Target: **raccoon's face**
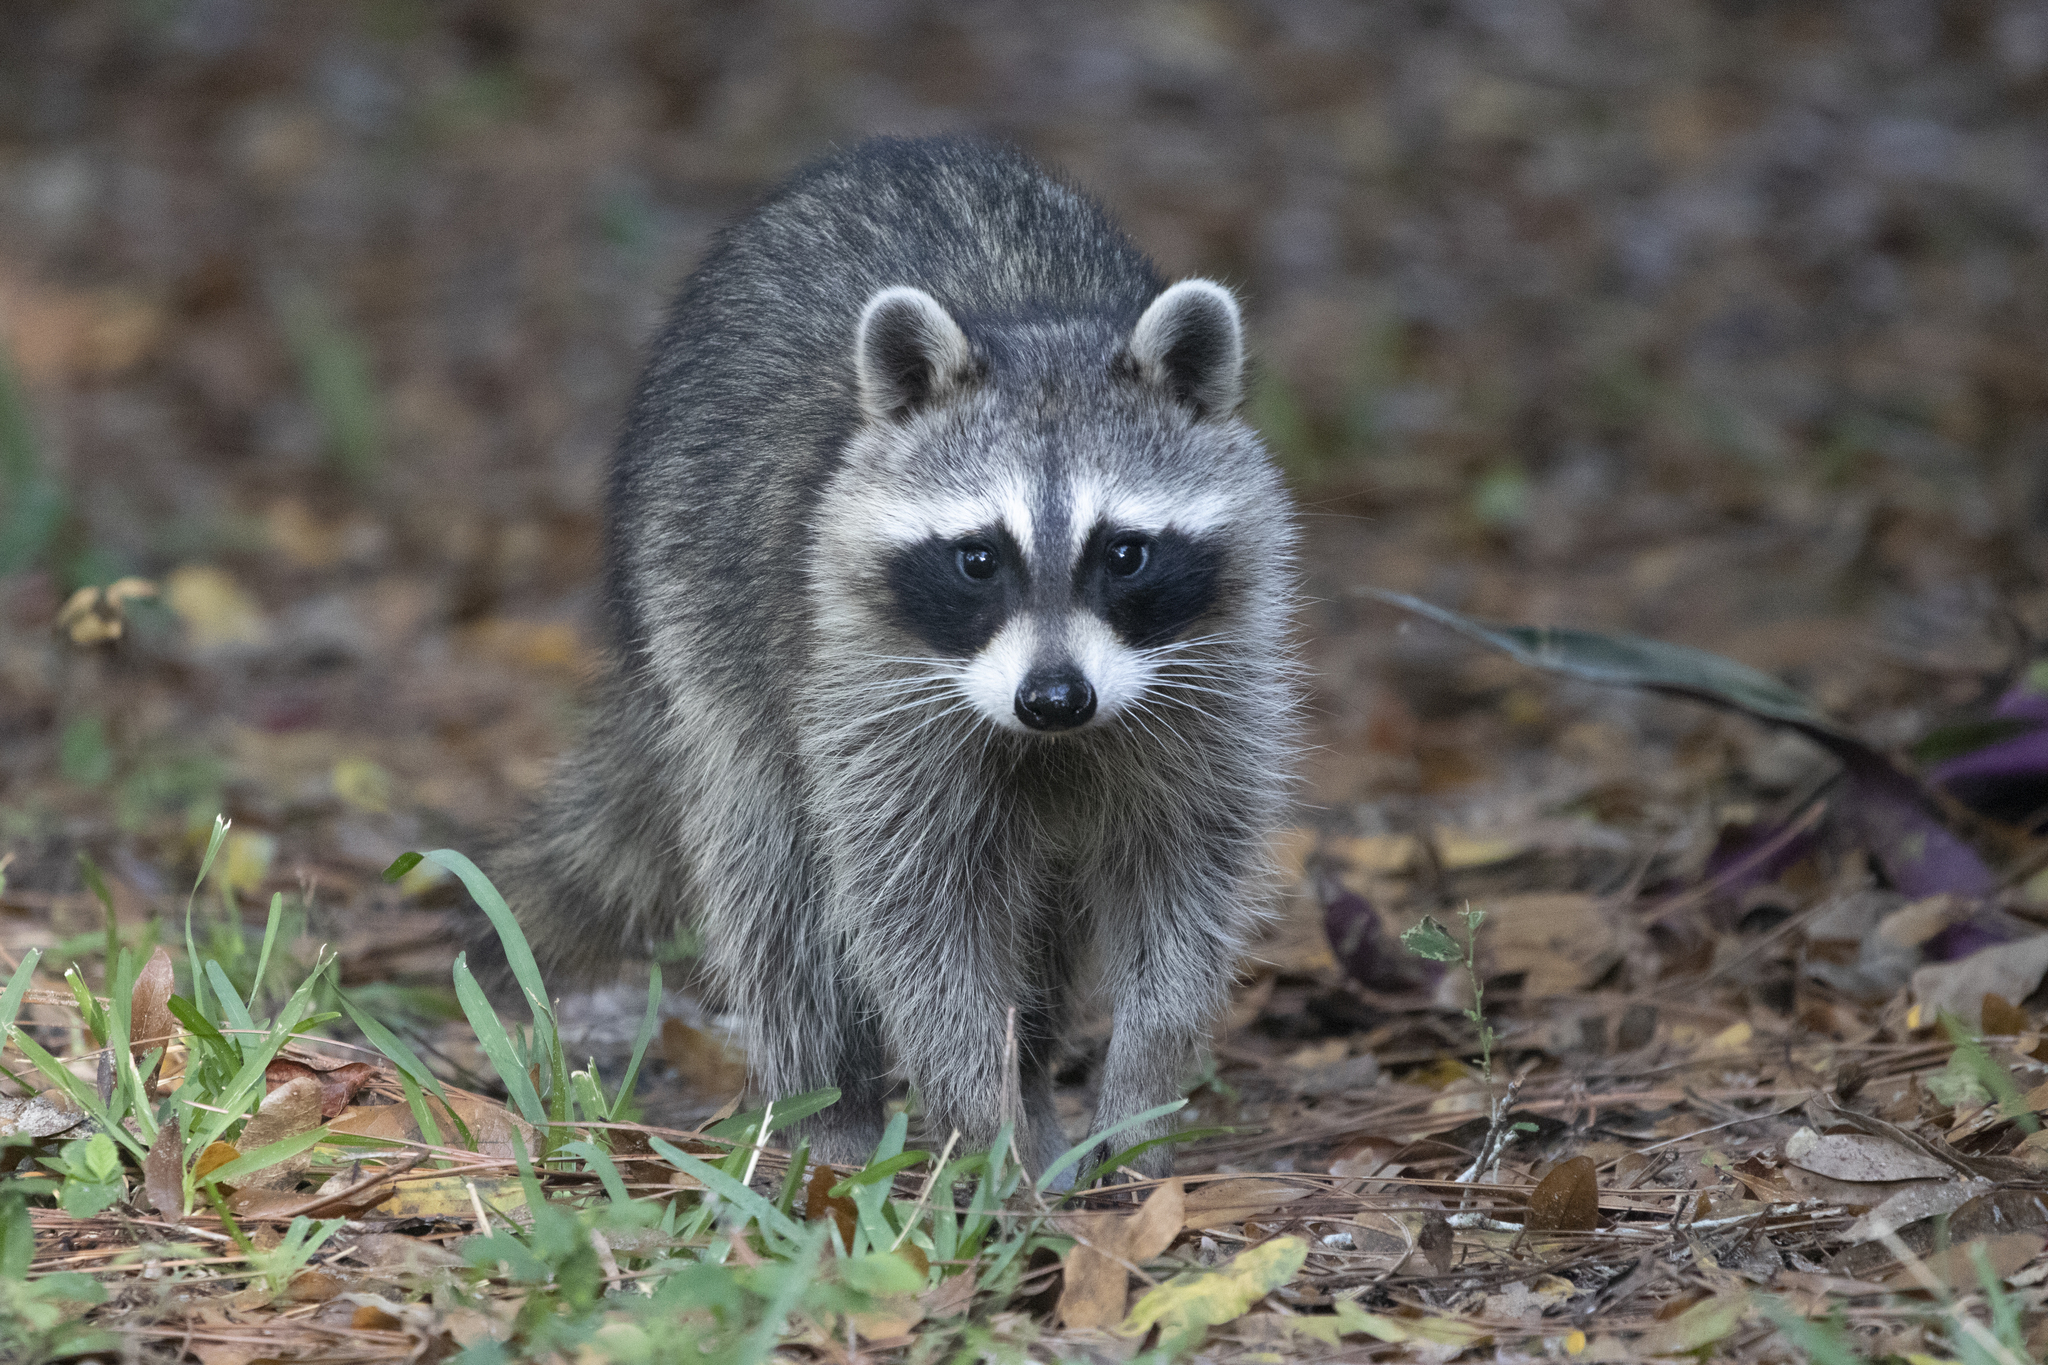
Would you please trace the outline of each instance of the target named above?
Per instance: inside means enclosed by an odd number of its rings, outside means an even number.
[[[1230,549],[1248,515],[1268,510],[1274,478],[1254,438],[1234,417],[1243,360],[1235,300],[1217,285],[1189,280],[1161,294],[1130,334],[1016,331],[977,350],[931,297],[911,289],[886,290],[868,305],[856,353],[868,426],[854,444],[862,484],[845,509],[874,551],[862,557],[865,607],[923,647],[911,657],[875,641],[877,655],[949,681],[956,695],[998,728],[1051,735],[1143,717],[1166,674],[1181,675],[1242,582]]]

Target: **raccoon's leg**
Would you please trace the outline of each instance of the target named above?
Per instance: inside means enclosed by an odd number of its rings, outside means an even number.
[[[1074,990],[1085,947],[1078,906],[1063,905],[1054,917],[1041,945],[1028,1005],[1020,1009],[1018,1029],[1019,1078],[1022,1109],[1019,1148],[1034,1175],[1044,1171],[1071,1146],[1060,1122],[1055,1101],[1053,1078],[1062,1056]],[[1056,1188],[1069,1189],[1078,1172],[1071,1167],[1055,1180]]]
[[[763,766],[740,746],[717,756],[725,765],[724,803],[693,821],[684,834],[698,849],[704,897],[703,932],[710,972],[745,1025],[750,1091],[758,1103],[782,1099],[829,1086],[840,1089],[841,1099],[801,1125],[816,1158],[836,1163],[864,1163],[880,1137],[891,1070],[875,1012],[861,983],[848,965],[844,937],[825,917],[821,862],[785,794],[796,786],[789,776]]]
[[[890,1064],[875,1014],[846,966],[837,944],[819,941],[827,935],[809,930],[804,914],[761,904],[749,918],[749,929],[732,939],[718,956],[716,968],[742,1005],[747,1029],[750,1092],[759,1104],[831,1086],[841,1090],[840,1101],[800,1124],[798,1135],[810,1141],[814,1158],[838,1164],[861,1164],[871,1157],[881,1136],[890,1086]]]
[[[1122,901],[1103,905],[1097,917],[1104,986],[1113,1009],[1112,1035],[1098,1093],[1093,1131],[1098,1132],[1137,1113],[1177,1099],[1206,1042],[1211,1024],[1226,1002],[1241,940],[1243,899],[1239,874],[1201,858],[1181,848],[1168,855],[1156,851],[1119,861],[1153,875],[1138,879],[1122,878]],[[1093,1161],[1173,1130],[1176,1121],[1169,1115],[1117,1134],[1090,1157]],[[1165,1176],[1172,1168],[1171,1147],[1158,1146],[1140,1155],[1133,1166],[1147,1176]]]

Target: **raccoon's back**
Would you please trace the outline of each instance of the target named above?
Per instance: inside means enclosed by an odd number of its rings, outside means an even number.
[[[1128,329],[1162,285],[1149,261],[1090,199],[1046,176],[1013,147],[966,139],[874,139],[804,169],[725,235],[685,286],[658,341],[633,404],[613,475],[607,544],[608,595],[616,641],[629,673],[646,666],[657,639],[695,639],[710,645],[691,661],[703,683],[721,692],[767,700],[793,686],[804,665],[803,568],[816,499],[858,420],[851,347],[861,309],[878,289],[909,284],[934,296],[972,337],[982,325],[1089,314]]]

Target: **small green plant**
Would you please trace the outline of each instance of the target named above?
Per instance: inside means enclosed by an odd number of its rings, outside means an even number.
[[[66,1212],[77,1218],[92,1218],[127,1194],[119,1151],[112,1139],[103,1132],[65,1143],[61,1157],[39,1157],[39,1164],[64,1177],[59,1202]]]
[[[1477,965],[1476,944],[1477,932],[1487,913],[1468,908],[1463,912],[1468,938],[1460,945],[1442,923],[1428,915],[1400,936],[1403,946],[1413,953],[1428,960],[1463,965],[1472,990],[1472,1004],[1463,1012],[1476,1027],[1481,1051],[1480,1063],[1483,1080],[1492,1084],[1491,1054],[1496,1035],[1486,1019],[1483,1006],[1483,981]]]
[[[29,1277],[34,1254],[33,1228],[26,1203],[18,1194],[0,1195],[0,1359],[28,1365],[91,1351],[116,1349],[117,1342],[113,1335],[80,1322],[76,1311],[105,1301],[105,1288],[88,1274],[72,1272]]]

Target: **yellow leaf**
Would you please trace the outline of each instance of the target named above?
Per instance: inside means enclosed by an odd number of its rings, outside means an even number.
[[[1165,1341],[1196,1336],[1206,1327],[1234,1321],[1267,1293],[1289,1281],[1304,1263],[1308,1245],[1298,1237],[1280,1237],[1243,1252],[1217,1269],[1181,1274],[1143,1295],[1117,1331],[1125,1335],[1141,1335],[1157,1324]]]
[[[235,891],[254,894],[267,878],[276,848],[276,839],[270,835],[252,831],[234,830],[227,836],[216,875],[227,886]]]
[[[359,756],[342,758],[333,767],[330,784],[336,797],[356,809],[375,814],[389,813],[392,801],[392,782],[389,774],[373,761]]]
[[[1570,1355],[1577,1355],[1584,1352],[1588,1343],[1585,1333],[1579,1330],[1575,1330],[1566,1335],[1563,1341],[1564,1350]]]
[[[195,647],[205,650],[236,644],[260,644],[268,629],[260,605],[224,571],[213,566],[189,565],[174,570],[166,580],[165,597],[170,607],[185,624]]]
[[[1638,1342],[1638,1350],[1645,1355],[1666,1355],[1689,1354],[1711,1346],[1734,1330],[1748,1306],[1747,1294],[1735,1293],[1710,1298],[1694,1305],[1668,1321],[1658,1324]]]
[[[1342,1337],[1366,1334],[1388,1343],[1408,1340],[1408,1332],[1401,1323],[1361,1309],[1354,1299],[1339,1299],[1334,1303],[1334,1315],[1299,1314],[1284,1320],[1289,1332],[1312,1338],[1327,1346],[1335,1347]]]
[[[478,1197],[485,1206],[503,1212],[524,1208],[526,1202],[524,1186],[519,1179],[477,1179],[472,1181],[459,1177],[438,1177],[415,1181],[400,1181],[394,1195],[378,1206],[378,1217],[468,1219],[475,1215],[469,1187],[473,1183]]]
[[[1702,1055],[1723,1055],[1744,1051],[1750,1046],[1753,1036],[1752,1026],[1746,1021],[1740,1021],[1714,1035],[1705,1045]]]

